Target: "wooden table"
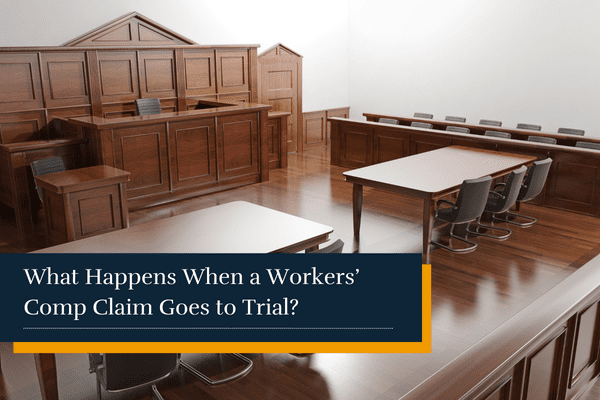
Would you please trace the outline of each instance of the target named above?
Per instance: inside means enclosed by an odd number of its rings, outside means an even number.
[[[181,215],[139,225],[134,227],[59,245],[37,251],[33,253],[276,253],[293,253],[303,250],[316,250],[320,244],[326,242],[333,231],[331,227],[250,203],[237,201]],[[35,354],[36,367],[43,400],[58,400],[58,391],[55,354]]]
[[[428,264],[433,226],[435,204],[438,199],[458,191],[463,181],[490,175],[494,178],[505,175],[523,165],[528,164],[536,160],[533,156],[521,155],[457,146],[447,147],[358,169],[345,172],[346,181],[353,184],[353,213],[354,237],[359,238],[362,208],[363,186],[367,186],[407,195],[423,198],[424,202],[423,213],[423,262]]]
[[[49,244],[53,245],[76,240],[122,229],[128,228],[129,224],[126,194],[126,183],[129,179],[129,172],[103,165],[89,167],[52,173],[35,177],[37,185],[43,188],[44,206]]]

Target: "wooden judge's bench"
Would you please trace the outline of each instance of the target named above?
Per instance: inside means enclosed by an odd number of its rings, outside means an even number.
[[[15,209],[19,239],[31,237],[32,204],[29,165],[34,160],[59,155],[71,168],[105,165],[130,172],[126,194],[130,210],[268,180],[270,167],[285,166],[286,148],[281,136],[287,114],[269,114],[271,106],[259,104],[257,45],[199,45],[137,13],[131,13],[57,47],[22,47],[0,48],[0,201]],[[142,98],[160,98],[162,114],[136,117],[135,100]]]

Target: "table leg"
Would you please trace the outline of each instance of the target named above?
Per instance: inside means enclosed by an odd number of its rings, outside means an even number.
[[[354,183],[353,186],[353,218],[354,236],[357,240],[359,237],[361,218],[362,209],[363,187],[362,185]]]
[[[305,252],[305,253],[309,253],[319,250],[319,246],[317,244],[316,246],[312,246],[306,249]]]
[[[58,394],[57,379],[56,367],[55,354],[52,353],[48,354],[34,354],[37,373],[43,400],[58,400],[59,398]]]
[[[430,263],[429,257],[431,244],[432,235],[434,223],[434,213],[435,203],[434,199],[428,198],[424,198],[423,219],[423,263]]]

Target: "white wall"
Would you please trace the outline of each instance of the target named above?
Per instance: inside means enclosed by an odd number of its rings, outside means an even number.
[[[350,58],[350,102],[352,118],[363,119],[362,112],[384,113],[406,116],[412,115],[415,111],[432,113],[436,119],[451,115],[465,116],[468,122],[478,122],[480,118],[502,120],[503,126],[514,127],[520,122],[539,124],[544,131],[555,131],[561,126],[585,129],[586,135],[600,137],[600,2],[595,0],[584,1],[538,0],[430,0],[374,1],[349,0]]]
[[[140,0],[103,0],[95,2],[78,0],[37,0],[33,1],[13,0],[1,0],[0,15],[0,47],[21,46],[57,46],[127,13],[136,11],[166,27],[200,44],[260,44],[259,53],[271,46],[280,42],[303,56],[303,110],[308,111],[347,106],[349,102],[348,93],[348,0],[289,2],[270,0],[266,1]]]

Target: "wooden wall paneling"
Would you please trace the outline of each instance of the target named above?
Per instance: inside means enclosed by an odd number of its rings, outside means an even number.
[[[44,108],[39,62],[37,51],[29,53],[6,53],[0,54],[0,112],[5,112],[20,111]]]
[[[476,400],[519,400],[521,395],[524,369],[524,360],[513,367],[506,373],[478,395],[472,398]]]
[[[572,353],[568,361],[568,389],[578,392],[580,388],[584,387],[592,380],[595,375],[598,364],[600,341],[600,301],[596,301],[588,307],[577,313],[575,318]]]
[[[251,94],[250,92],[246,92],[244,93],[220,94],[218,96],[218,100],[220,101],[233,103],[234,102],[250,103]]]
[[[185,77],[185,68],[184,49],[175,49],[174,53],[175,63],[175,73],[177,105],[177,111],[183,111],[187,110],[186,96],[187,97]]]
[[[350,107],[344,107],[342,108],[330,109],[326,110],[326,117],[328,118],[333,117],[349,119]],[[329,121],[327,124],[327,144],[329,145],[331,142],[331,127]]]
[[[85,52],[82,51],[78,52],[67,52],[63,53],[51,52],[41,52],[41,58],[43,87],[46,99],[46,108],[51,108],[86,105],[91,105],[90,96],[88,74],[87,60]]]
[[[527,357],[522,400],[551,400],[558,399],[559,391],[559,386],[562,370],[562,364],[566,341],[567,331],[566,326],[563,326],[533,354]]]
[[[549,152],[553,161],[545,188],[544,205],[600,216],[600,151],[588,150],[585,155],[554,151]]]
[[[102,108],[103,113],[102,117],[109,119],[118,118],[128,117],[132,117],[136,115],[136,110],[134,102],[127,102],[125,103],[120,103],[104,104]],[[162,102],[161,105],[162,108]]]
[[[316,111],[314,112],[303,113],[302,135],[303,141],[303,148],[306,149],[325,146],[327,144],[326,111]]]
[[[249,51],[250,62],[249,66],[250,70],[250,91],[251,95],[250,102],[255,103],[259,102],[260,81],[259,83],[259,68],[258,63],[257,48],[250,48]]]
[[[140,97],[136,51],[99,51],[98,54],[99,75],[101,98],[102,103],[131,102]]]
[[[339,133],[340,147],[338,158],[339,157],[340,166],[351,167],[350,168],[367,166],[372,164],[372,152],[374,128],[371,126],[358,127],[342,126]]]
[[[173,189],[177,189],[217,181],[216,149],[215,118],[210,117],[202,119],[169,123],[169,141],[168,145],[169,149],[171,182]]]
[[[9,153],[4,152],[0,152],[0,171],[3,171],[0,174],[0,202],[8,205],[12,205],[12,201],[11,178],[12,174],[8,173],[10,170],[9,156],[10,157]]]
[[[90,96],[90,100],[92,108],[92,116],[103,116],[101,87],[99,66],[98,51],[94,51],[88,50],[86,54],[88,73]]]
[[[186,103],[186,110],[193,110],[198,109],[198,104],[199,100],[218,101],[218,97],[215,93],[215,95],[201,96],[203,97],[193,98],[189,98],[185,99]]]
[[[237,49],[216,49],[216,73],[217,93],[221,94],[225,93],[246,92],[250,92],[249,73],[249,56],[247,47]]]
[[[384,162],[403,157],[408,156],[410,151],[410,133],[401,131],[397,129],[382,127],[374,127],[373,146],[373,163],[377,163]]]
[[[268,110],[262,110],[258,113],[259,121],[259,151],[258,158],[259,156],[260,180],[261,182],[265,182],[269,180],[269,169],[268,136]]]
[[[177,98],[174,50],[142,50],[138,52],[138,59],[140,82],[140,98]]]
[[[128,128],[114,129],[112,133],[114,154],[114,167],[131,173],[127,186],[128,199],[158,193],[170,191],[168,163],[167,135],[165,124],[154,124]]]
[[[411,133],[410,144],[410,155],[418,154],[437,149],[451,145],[451,137],[438,136],[427,134],[423,134],[415,132]]]
[[[260,146],[258,134],[260,122],[257,113],[251,114],[217,117],[217,138],[218,160],[218,180],[239,176],[244,174],[259,173],[259,157]]]
[[[210,95],[216,94],[217,90],[216,79],[215,49],[185,49],[183,52],[183,66],[182,70],[184,78],[186,97],[190,97]]]
[[[41,139],[46,139],[45,135],[46,129],[46,118],[44,110],[37,110],[35,111],[28,111],[17,113],[12,113],[0,114],[0,144],[15,143]]]

